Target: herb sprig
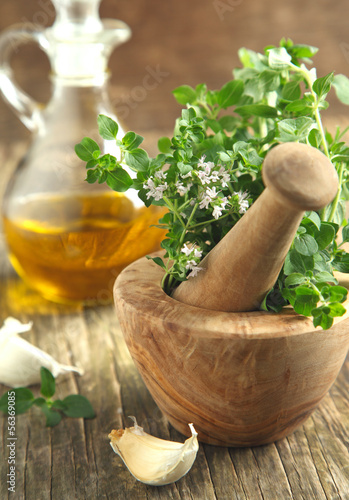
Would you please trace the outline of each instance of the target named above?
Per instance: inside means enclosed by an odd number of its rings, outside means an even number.
[[[349,229],[345,214],[345,204],[349,197],[349,148],[342,139],[348,129],[330,134],[322,123],[321,112],[328,107],[327,95],[333,88],[343,104],[349,104],[349,79],[345,76],[332,73],[318,78],[311,59],[319,49],[308,45],[295,44],[290,40],[282,39],[279,46],[267,46],[262,54],[243,48],[238,52],[243,67],[233,70],[234,78],[217,90],[209,90],[205,84],[199,84],[194,88],[184,84],[173,91],[176,100],[185,107],[176,123],[173,137],[158,140],[159,154],[152,159],[140,146],[144,138],[131,131],[119,140],[117,123],[102,114],[98,119],[99,132],[102,138],[115,141],[120,151],[120,159],[108,154],[102,154],[97,143],[86,136],[76,147],[76,154],[87,163],[87,182],[105,182],[113,189],[122,193],[132,187],[146,206],[153,204],[167,207],[167,212],[159,222],[159,227],[167,229],[167,234],[161,245],[165,252],[165,260],[158,256],[152,259],[164,269],[163,286],[168,293],[180,282],[200,272],[200,261],[224,236],[262,192],[264,188],[261,176],[262,163],[267,152],[278,143],[295,141],[308,144],[320,150],[329,157],[338,172],[340,187],[334,201],[320,212],[306,212],[276,284],[264,300],[262,309],[278,312],[284,305],[291,304],[297,313],[313,317],[313,325],[328,329],[335,318],[346,313],[343,304],[347,296],[347,289],[338,284],[335,271],[349,273],[349,257],[344,244],[349,242]]]
[[[11,404],[12,412],[16,415],[22,414],[28,411],[32,406],[36,406],[40,408],[46,417],[46,426],[53,427],[59,424],[63,415],[69,417],[90,419],[96,417],[90,402],[83,395],[70,395],[62,399],[51,400],[55,393],[55,379],[50,371],[46,367],[41,367],[40,373],[41,377],[41,385],[40,392],[42,397],[35,398],[33,392],[29,389],[25,387],[18,387],[4,393],[0,400],[0,411],[9,414],[9,394],[11,399],[16,403]]]

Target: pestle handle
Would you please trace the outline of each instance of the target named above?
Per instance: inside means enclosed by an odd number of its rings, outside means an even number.
[[[338,189],[338,178],[335,168],[327,157],[317,149],[304,144],[294,143],[284,143],[273,148],[267,155],[264,161],[262,175],[266,187],[264,191],[238,222],[199,264],[203,269],[193,278],[181,283],[173,293],[173,298],[184,303],[208,309],[224,311],[249,311],[258,309],[266,294],[274,286],[289,249],[305,211],[310,210],[320,210],[334,199]]]

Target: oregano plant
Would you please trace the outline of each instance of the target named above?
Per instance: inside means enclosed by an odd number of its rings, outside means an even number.
[[[164,257],[150,257],[164,270],[163,287],[169,293],[182,281],[190,278],[200,272],[200,261],[225,235],[243,215],[263,191],[261,172],[263,161],[268,151],[279,143],[290,142],[306,143],[322,151],[331,161],[338,172],[339,189],[332,203],[319,212],[307,212],[300,225],[277,281],[262,303],[262,309],[278,312],[286,305],[291,305],[297,313],[313,317],[314,325],[327,329],[331,327],[334,318],[345,314],[343,303],[347,296],[347,289],[339,285],[336,272],[349,273],[349,255],[344,247],[349,240],[349,226],[346,219],[345,205],[349,197],[349,148],[343,139],[347,129],[338,128],[331,134],[324,126],[321,114],[328,106],[327,95],[334,91],[342,103],[349,104],[349,78],[331,73],[318,78],[312,59],[319,49],[308,45],[295,44],[290,40],[282,39],[279,46],[267,46],[262,54],[243,48],[239,52],[241,67],[234,69],[232,79],[217,90],[210,90],[204,83],[194,87],[183,85],[173,91],[174,96],[183,109],[175,125],[172,138],[163,137],[158,141],[159,154],[152,159],[140,146],[144,138],[133,132],[127,132],[123,138],[118,138],[118,124],[109,117],[100,114],[98,121],[101,138],[114,141],[120,152],[120,157],[102,153],[94,140],[85,137],[76,147],[76,154],[86,163],[88,183],[105,182],[114,190],[121,193],[134,188],[146,206],[159,205],[168,208],[158,226],[167,230],[166,238],[160,243],[165,252]]]
[[[90,419],[95,417],[95,413],[90,403],[86,397],[82,395],[69,395],[62,400],[58,399],[52,400],[56,390],[55,379],[51,372],[46,367],[41,367],[40,372],[41,379],[40,396],[36,398],[31,390],[26,387],[18,387],[5,392],[0,399],[0,410],[6,414],[9,413],[9,400],[13,400],[15,403],[10,404],[11,409],[11,414],[19,415],[24,413],[34,406],[39,407],[45,416],[47,427],[53,427],[59,424],[62,419],[63,415],[69,417]]]

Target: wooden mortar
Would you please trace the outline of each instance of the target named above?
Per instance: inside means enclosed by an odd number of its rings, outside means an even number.
[[[242,218],[200,264],[204,269],[194,278],[182,283],[170,298],[161,288],[163,270],[145,258],[133,263],[120,274],[114,286],[115,305],[127,345],[136,365],[156,403],[174,427],[188,436],[188,423],[193,423],[201,440],[211,444],[233,446],[251,446],[265,444],[283,438],[304,422],[325,395],[335,380],[344,361],[349,347],[349,313],[337,320],[329,332],[314,328],[311,319],[302,317],[289,308],[278,314],[254,311],[275,282],[305,210],[318,210],[331,201],[337,192],[338,177],[330,161],[319,151],[306,145],[293,143],[278,146],[268,153],[263,166],[263,177],[267,188]]]
[[[114,296],[117,313],[129,351],[145,383],[158,406],[174,427],[184,435],[188,435],[188,423],[193,423],[201,441],[222,446],[252,446],[266,444],[285,437],[302,424],[313,411],[333,384],[345,359],[349,346],[349,313],[335,321],[331,330],[314,329],[311,319],[298,315],[289,308],[278,314],[263,312],[224,312],[205,309],[182,303],[168,296],[160,286],[164,270],[144,257],[130,265],[119,275],[114,286]],[[348,308],[349,300],[342,304]]]

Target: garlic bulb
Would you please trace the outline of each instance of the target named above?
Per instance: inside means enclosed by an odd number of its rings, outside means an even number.
[[[41,382],[40,369],[42,366],[50,370],[55,378],[62,373],[73,371],[82,374],[81,370],[77,368],[60,364],[50,355],[18,336],[18,334],[31,330],[32,323],[23,324],[16,319],[9,317],[4,321],[4,325],[0,329],[0,383],[12,387],[27,386]]]
[[[195,460],[199,446],[196,432],[194,428],[193,424],[188,424],[193,435],[183,443],[169,441],[161,439],[148,434],[137,423],[135,418],[131,417],[134,421],[134,427],[117,430],[112,430],[108,437],[111,441],[111,447],[121,458],[133,476],[138,480],[144,483],[157,486],[164,485],[175,482],[185,475],[191,468]]]

